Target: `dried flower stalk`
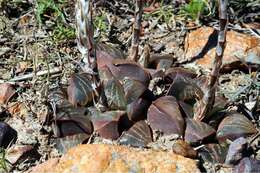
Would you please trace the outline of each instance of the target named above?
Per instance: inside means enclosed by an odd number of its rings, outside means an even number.
[[[84,71],[91,74],[97,74],[96,51],[95,49],[94,34],[94,29],[92,17],[92,0],[78,0],[76,4],[76,9],[75,7],[76,13],[76,19],[77,39],[78,48],[82,56],[83,61],[85,64]]]
[[[135,19],[133,29],[132,39],[132,43],[130,51],[129,59],[134,60],[132,61],[137,61],[138,55],[138,51],[140,38],[141,26],[142,17],[143,9],[143,0],[136,0],[135,7]]]
[[[215,59],[214,61],[213,68],[209,76],[209,79],[205,90],[204,95],[202,99],[199,103],[199,107],[196,113],[194,119],[202,121],[205,117],[211,110],[214,104],[216,88],[216,85],[218,81],[219,73],[222,63],[226,40],[226,30],[228,22],[227,7],[227,0],[218,0],[219,6],[219,26],[218,41],[216,49]]]

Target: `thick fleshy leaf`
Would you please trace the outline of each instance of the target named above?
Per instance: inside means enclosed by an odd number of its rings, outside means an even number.
[[[216,130],[217,130],[220,123],[227,115],[228,117],[228,115],[225,111],[221,111],[219,112],[218,112],[213,115],[208,117],[207,124],[214,128]]]
[[[257,133],[257,131],[256,129],[250,120],[249,120],[243,115],[239,113],[231,113],[230,115],[223,119],[219,126],[218,125],[217,135],[217,139],[220,141],[224,141],[227,139],[232,140],[232,141],[240,137],[244,137]]]
[[[110,68],[111,68],[113,59],[125,59],[126,57],[120,50],[115,48],[115,47],[105,44],[99,43],[97,46],[96,54],[97,60],[98,69],[103,68],[101,67],[108,66]]]
[[[218,126],[223,119],[223,118],[227,116],[227,112],[226,114],[225,109],[228,103],[226,98],[220,96],[216,96],[215,99],[213,107],[210,113],[205,117],[204,121],[206,122],[215,129],[217,130]],[[197,106],[197,105],[198,104],[194,105]]]
[[[79,133],[81,134],[76,134],[69,136],[68,136],[61,138],[57,138],[54,140],[55,146],[58,151],[63,154],[67,153],[67,151],[71,148],[80,144],[83,144],[84,143],[89,139],[90,135],[85,133]]]
[[[1,148],[6,148],[12,144],[16,142],[17,138],[17,131],[15,130],[10,126],[6,123],[4,122],[0,122],[0,148],[3,147]]]
[[[184,120],[181,113],[179,109],[179,106],[175,97],[171,96],[164,96],[154,101],[148,110],[147,119],[153,130],[158,130],[166,134],[174,134],[183,135],[184,131]]]
[[[247,158],[243,158],[235,168],[233,172],[234,173],[255,173],[259,172],[260,168],[260,160],[258,160],[251,158],[245,157]]]
[[[93,132],[93,129],[92,124],[88,117],[82,113],[82,111],[86,111],[85,110],[84,108],[78,109],[69,109],[68,107],[68,111],[70,111],[78,115],[72,115],[72,113],[68,113],[64,116],[61,116],[57,118],[53,124],[53,128],[55,136],[58,137],[63,137],[81,133],[85,133],[89,135]],[[81,111],[81,114],[79,114],[80,112]]]
[[[216,132],[212,127],[203,122],[197,121],[193,119],[186,118],[186,124],[185,137],[185,141],[192,143],[197,143],[201,142],[207,138],[213,136]]]
[[[126,100],[124,92],[124,89],[120,82],[116,79],[112,79],[108,81],[104,87],[105,94],[107,101],[108,107],[114,110],[120,109],[121,110],[122,110],[126,108]]]
[[[163,79],[165,75],[165,74],[164,70],[157,70],[148,68],[144,69],[148,72],[149,72],[150,75],[152,79],[156,78],[160,78]]]
[[[225,161],[226,156],[228,149],[228,144],[226,143],[222,143],[220,144],[207,144],[203,147],[198,150],[199,154],[199,155],[203,160],[204,162],[217,163],[224,163]]]
[[[178,101],[178,102],[180,106],[182,114],[183,112],[184,117],[191,118],[193,118],[194,115],[193,108],[191,105],[187,104],[182,101]]]
[[[55,137],[62,137],[70,135],[72,135],[80,133],[85,133],[90,135],[93,131],[92,123],[91,122],[87,116],[87,112],[88,112],[87,108],[81,107],[75,107],[61,96],[58,91],[58,93],[53,93],[50,101],[51,101],[52,106],[53,110],[54,121],[52,125]]]
[[[234,165],[238,163],[243,157],[244,153],[246,153],[247,148],[248,144],[246,139],[243,137],[241,137],[237,139],[232,142],[229,147],[225,162],[225,164],[232,164]]]
[[[175,76],[181,76],[187,78],[194,78],[198,75],[196,73],[191,70],[179,67],[175,67],[168,69],[165,73],[165,78],[171,82],[177,77]]]
[[[151,103],[151,102],[145,99],[141,98],[140,98],[136,100],[132,102],[133,103],[127,105],[127,114],[129,118],[131,121],[135,121],[135,122],[137,121],[146,119],[147,115],[147,112],[149,107]]]
[[[66,89],[60,88],[58,89],[53,91],[52,90],[48,96],[48,100],[51,105],[55,107],[54,109],[57,107],[59,106],[63,107],[65,105],[70,105],[69,101],[66,99],[67,97]],[[52,110],[54,111],[56,110],[54,110]]]
[[[119,125],[124,119],[126,115],[127,114],[123,111],[109,111],[102,113],[95,111],[97,112],[93,112],[91,117],[92,123],[93,121],[94,130],[97,131],[100,136],[109,139],[117,139],[120,135],[120,129]]]
[[[105,86],[107,82],[107,81],[112,80],[114,77],[111,71],[108,67],[109,66],[104,65],[106,66],[103,66],[103,67],[99,69],[99,76],[101,81],[102,81]]]
[[[172,54],[152,54],[150,57],[150,67],[153,68],[160,69],[164,69],[162,68],[166,69],[170,68],[175,58],[174,57]]]
[[[172,149],[172,151],[177,154],[182,155],[182,156],[194,159],[197,157],[197,151],[192,148],[188,143],[182,140],[178,140],[173,144]]]
[[[136,147],[145,147],[148,143],[152,142],[152,133],[150,127],[144,122],[146,121],[140,121],[136,123],[127,131],[125,133],[124,131],[119,140],[119,142],[120,144],[133,146]]]
[[[213,107],[210,113],[211,114],[213,114],[219,111],[224,110],[228,103],[228,101],[225,97],[221,96],[216,96],[215,99]]]
[[[146,71],[138,64],[134,62],[130,62],[125,60],[116,59],[112,61],[114,62],[113,63],[119,70],[119,72],[116,72],[116,73],[112,71],[113,75],[119,79],[122,80],[125,78],[127,78],[131,79],[136,80],[142,83],[146,86],[148,86],[149,85],[150,77],[149,73]]]
[[[193,103],[197,100],[196,99],[200,100],[203,96],[203,92],[201,90],[195,83],[192,79],[183,77],[179,75],[177,75],[173,81],[170,87],[167,92],[167,95],[170,95],[176,97],[176,99],[187,103]]]
[[[73,74],[69,80],[69,85],[67,91],[68,95],[68,99],[72,105],[73,104],[74,106],[81,105],[79,106],[84,106],[93,100],[94,91],[91,85],[92,82],[91,79],[88,74],[84,73],[80,73],[82,74]]]
[[[124,88],[125,96],[127,100],[127,104],[129,104],[136,100],[144,93],[147,88],[148,87],[144,85],[144,84],[139,81],[127,78],[125,80],[124,78],[123,84]]]

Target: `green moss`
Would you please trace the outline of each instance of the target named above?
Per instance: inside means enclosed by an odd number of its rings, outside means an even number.
[[[197,22],[198,23],[201,16],[205,15],[209,15],[211,14],[210,10],[211,11],[208,3],[207,0],[191,0],[189,3],[182,6],[179,13],[185,17]]]
[[[37,0],[36,3],[36,9],[35,13],[38,24],[40,24],[40,25],[46,20],[46,16],[53,17],[54,20],[58,22],[64,21],[65,19],[65,17],[60,6],[64,3],[64,0],[55,1],[53,0]]]
[[[164,5],[164,1],[162,0],[160,3],[160,8],[157,10],[151,13],[144,13],[144,20],[148,20],[150,16],[157,18],[158,22],[161,23],[166,23],[168,26],[170,22],[174,15],[174,12],[173,7],[168,5]]]
[[[76,37],[75,30],[76,29],[70,26],[66,26],[61,24],[58,24],[55,28],[53,32],[52,36],[54,40],[55,41],[68,40],[75,39]]]

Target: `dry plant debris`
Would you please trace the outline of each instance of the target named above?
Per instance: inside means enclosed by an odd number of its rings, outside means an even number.
[[[114,0],[108,1],[79,0],[70,2],[49,0],[25,1],[0,1],[0,58],[0,139],[0,171],[23,172],[35,165],[50,160],[40,166],[42,172],[47,172],[54,167],[62,171],[60,164],[69,162],[74,164],[73,168],[81,168],[81,161],[90,162],[83,167],[113,171],[130,171],[137,166],[124,155],[140,156],[140,167],[145,169],[167,167],[173,172],[178,168],[191,173],[190,169],[210,172],[258,170],[259,164],[259,115],[260,111],[259,90],[259,28],[257,22],[255,2],[245,4],[247,11],[241,10],[235,0],[231,1],[227,10],[225,0],[220,0],[216,3],[202,0],[180,1],[139,0],[133,1]],[[169,164],[169,160],[179,158],[173,162],[182,164]],[[103,164],[108,162],[113,164],[103,167]],[[77,160],[77,156],[87,154]],[[227,13],[230,20],[227,26]],[[76,159],[71,161],[67,155]],[[113,158],[118,152],[120,157]],[[192,158],[193,160],[183,158],[182,156]],[[76,21],[74,14],[76,4]]]

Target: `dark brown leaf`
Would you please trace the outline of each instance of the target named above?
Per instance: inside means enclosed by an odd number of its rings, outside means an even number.
[[[216,131],[210,126],[203,122],[197,121],[193,119],[186,118],[186,124],[185,137],[185,141],[192,143],[197,143],[201,142],[207,138],[210,137],[216,133]]]
[[[152,79],[156,78],[160,78],[163,79],[165,75],[165,74],[164,70],[158,70],[146,68],[146,72],[147,70],[151,76]]]
[[[126,114],[124,111],[109,111],[102,113],[96,111],[95,113],[92,113],[91,119],[93,123],[94,128],[95,132],[96,130],[100,136],[109,139],[116,139],[119,137],[120,133],[119,126],[120,120],[122,120]]]
[[[67,91],[68,95],[68,99],[72,105],[73,104],[74,106],[81,105],[79,106],[84,106],[93,100],[94,91],[91,85],[91,79],[88,74],[84,73],[80,73],[82,74],[73,74],[69,80],[69,85]]]
[[[167,69],[171,67],[172,64],[175,59],[173,55],[171,54],[163,54],[165,55],[159,54],[152,54],[150,57],[150,61],[149,63],[151,68],[155,68],[158,69],[163,68]],[[165,63],[166,62],[168,63]]]
[[[15,93],[15,90],[14,90],[12,85],[7,83],[4,83],[0,84],[0,104],[6,104],[9,100]]]
[[[240,160],[243,158],[243,153],[245,153],[247,149],[248,144],[246,139],[243,137],[241,137],[237,139],[232,142],[229,147],[227,155],[225,160],[225,164],[231,164],[236,165],[239,161]]]
[[[198,150],[199,154],[199,155],[203,160],[204,162],[217,163],[224,163],[225,161],[226,156],[228,149],[228,144],[224,143],[220,144],[207,144],[203,147]]]
[[[12,144],[16,142],[17,138],[17,134],[16,130],[15,130],[10,126],[6,123],[4,122],[0,122],[0,147],[5,148],[6,148]]]
[[[107,81],[108,81],[114,78],[114,77],[111,71],[108,67],[109,66],[104,65],[106,66],[103,66],[103,67],[99,69],[99,75],[100,79],[103,83],[105,85]]]
[[[93,131],[93,128],[91,123],[88,117],[87,116],[87,112],[88,112],[87,108],[82,107],[78,107],[76,108],[70,104],[67,100],[63,99],[60,100],[60,102],[57,102],[53,99],[52,102],[53,100],[52,104],[57,103],[59,104],[53,106],[53,115],[55,120],[52,125],[53,127],[54,135],[57,137],[62,137],[76,134],[81,133],[85,133],[90,135]],[[57,101],[57,99],[60,97],[56,97],[56,100]]]
[[[52,91],[50,91],[50,94],[48,96],[48,100],[52,106],[63,106],[65,103],[65,105],[69,105],[70,104],[68,100],[67,101],[67,96],[66,89],[60,88],[59,89]]]
[[[132,102],[133,103],[127,105],[127,114],[129,118],[131,121],[135,121],[135,122],[137,121],[146,119],[147,115],[147,112],[149,107],[151,103],[151,102],[145,99],[141,98],[140,98],[136,100]]]
[[[172,96],[164,96],[154,101],[150,107],[148,111],[147,119],[153,130],[157,129],[161,131],[166,134],[174,134],[183,135],[184,129],[184,120],[181,113],[179,109],[179,106],[176,99]]]
[[[80,112],[84,110],[84,108],[80,109],[71,109],[67,111],[74,111],[74,113],[78,113],[78,115],[73,115],[71,116],[72,113],[65,114],[68,116],[62,116],[57,118],[53,124],[53,128],[55,136],[58,137],[63,137],[81,133],[85,133],[89,135],[92,134],[93,130],[92,124],[90,120],[89,120],[87,116]]]
[[[217,129],[218,126],[225,116],[227,116],[226,112],[225,114],[225,109],[228,103],[226,98],[218,96],[216,96],[215,99],[213,107],[210,113],[205,117],[204,121],[209,122],[207,123],[215,129]],[[195,109],[196,111],[196,108]]]
[[[108,68],[111,68],[113,59],[125,59],[126,57],[120,50],[115,48],[112,46],[105,44],[99,43],[97,46],[96,54],[97,60],[98,69],[99,69],[105,66],[108,66]]]
[[[215,96],[215,99],[213,107],[210,113],[210,114],[214,115],[213,114],[222,110],[224,110],[228,103],[228,101],[225,97],[221,96]]]
[[[196,77],[197,75],[196,73],[191,70],[179,67],[174,67],[169,69],[165,72],[165,76],[169,81],[169,78],[171,83],[176,77],[177,76],[181,76],[187,78],[191,78],[191,79]]]
[[[192,148],[188,143],[182,140],[178,140],[173,144],[172,149],[172,151],[177,154],[182,155],[182,156],[194,159],[197,157],[197,151]]]
[[[146,121],[140,121],[136,123],[127,131],[123,133],[119,139],[119,143],[124,145],[128,145],[136,147],[145,147],[148,143],[152,142],[152,133],[150,127],[144,122]]]
[[[150,76],[148,72],[143,69],[140,65],[134,62],[130,62],[125,60],[115,59],[117,60],[113,60],[113,64],[120,70],[116,73],[112,71],[113,75],[119,79],[122,80],[125,78],[127,78],[131,79],[136,80],[142,83],[146,86],[148,86],[150,80]]]
[[[125,96],[127,100],[127,104],[129,104],[136,100],[147,90],[147,86],[146,86],[142,83],[136,80],[131,79],[127,78],[129,79],[124,79],[123,85],[124,87]]]
[[[176,99],[187,103],[195,103],[196,99],[199,100],[203,97],[203,93],[202,91],[196,84],[192,79],[183,77],[184,76],[177,75],[173,81],[170,87],[167,92],[167,95],[170,95],[176,97]]]
[[[124,92],[124,89],[120,82],[116,79],[109,79],[104,87],[105,94],[107,101],[107,103],[110,109],[117,110],[117,109],[122,110],[126,108],[126,100]]]
[[[218,128],[217,133],[217,139],[220,141],[225,141],[226,139],[233,140],[240,137],[245,137],[256,133],[257,131],[252,122],[248,120],[245,116],[239,113],[230,113],[232,114],[223,119]]]
[[[185,117],[189,118],[193,118],[194,115],[193,108],[191,105],[187,104],[186,103],[182,101],[178,101],[179,104],[182,112],[183,112],[184,116]]]

